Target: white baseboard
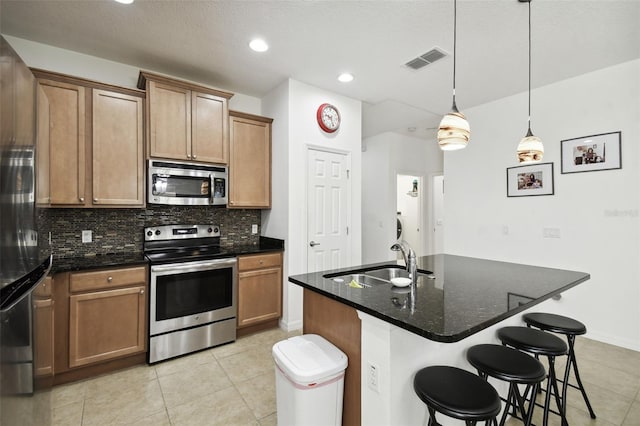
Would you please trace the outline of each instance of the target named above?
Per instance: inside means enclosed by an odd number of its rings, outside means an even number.
[[[616,346],[640,352],[640,342],[627,339],[623,339],[600,333],[588,331],[584,336],[584,337],[604,343],[610,344]]]
[[[279,327],[287,332],[295,331],[297,330],[301,330],[303,325],[303,324],[302,320],[298,320],[286,322],[281,319],[279,323]]]

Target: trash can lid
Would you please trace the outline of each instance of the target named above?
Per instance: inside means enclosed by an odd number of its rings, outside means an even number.
[[[272,351],[275,361],[287,376],[294,381],[303,384],[322,381],[321,379],[330,377],[345,370],[347,366],[347,356],[339,349],[322,337],[314,334],[296,336],[279,342],[274,345]]]

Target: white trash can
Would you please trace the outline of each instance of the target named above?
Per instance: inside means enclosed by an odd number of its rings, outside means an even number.
[[[307,334],[290,338],[279,342],[273,346],[272,351],[275,362],[277,409],[277,420],[278,426],[315,426],[341,425],[342,421],[344,374],[348,362],[345,354],[321,336],[313,334]]]

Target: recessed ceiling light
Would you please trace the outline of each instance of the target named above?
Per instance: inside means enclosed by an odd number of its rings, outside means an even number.
[[[268,50],[269,48],[268,44],[263,40],[261,39],[253,39],[249,44],[250,48],[255,51],[258,52],[264,52]]]
[[[343,73],[338,76],[338,80],[343,83],[350,82],[354,79],[354,76],[352,74],[348,73]]]
[[[123,4],[130,4],[134,2],[134,0],[114,0],[117,2]]]

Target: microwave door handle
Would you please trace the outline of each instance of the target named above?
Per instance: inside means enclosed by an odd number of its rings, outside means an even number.
[[[209,181],[210,187],[209,185],[210,195],[210,204],[212,204],[213,206],[215,199],[214,201],[215,192],[213,184],[214,184],[214,180],[211,174],[209,174]]]

